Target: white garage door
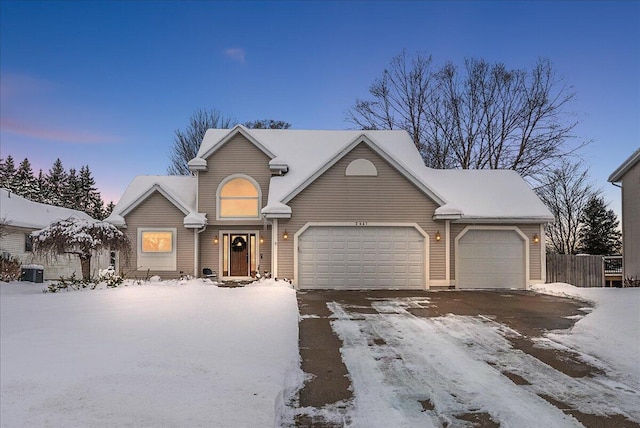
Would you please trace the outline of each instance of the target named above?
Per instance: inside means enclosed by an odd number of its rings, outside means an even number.
[[[525,244],[523,238],[514,231],[506,230],[471,230],[459,239],[458,245],[456,281],[457,288],[525,288]]]
[[[298,240],[298,286],[302,289],[322,288],[359,289],[384,288],[406,288],[421,289],[425,287],[425,239],[414,227],[360,227],[312,226],[302,233]]]

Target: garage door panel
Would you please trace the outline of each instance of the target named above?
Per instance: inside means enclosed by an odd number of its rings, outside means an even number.
[[[457,254],[458,262],[456,283],[458,288],[525,288],[526,284],[525,243],[521,236],[513,230],[470,230],[459,239]]]
[[[352,289],[363,288],[424,288],[425,274],[425,239],[414,227],[329,227],[314,226],[307,229],[299,238],[299,287],[304,288],[348,288]]]

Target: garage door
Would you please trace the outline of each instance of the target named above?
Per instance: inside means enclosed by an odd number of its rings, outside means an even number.
[[[523,238],[514,231],[506,230],[471,230],[459,239],[458,245],[456,282],[457,288],[525,288],[525,244]]]
[[[357,227],[315,226],[309,228],[301,234],[298,240],[298,287],[304,289],[320,288],[345,289],[398,288],[421,289],[425,287],[425,239],[414,227]]]

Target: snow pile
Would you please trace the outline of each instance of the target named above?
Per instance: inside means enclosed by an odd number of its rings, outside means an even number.
[[[246,287],[281,287],[293,289],[293,285],[288,281],[279,279],[269,278],[262,278],[258,280],[246,285]]]
[[[562,283],[540,284],[532,286],[532,290],[541,293],[574,298],[592,302],[596,305],[592,312],[577,322],[571,330],[551,333],[546,335],[551,339],[607,362],[619,376],[633,383],[640,391],[640,367],[638,360],[640,353],[640,288],[581,288]]]
[[[298,350],[298,315],[295,291],[284,287],[219,288],[200,280],[181,280],[90,291],[49,294],[42,293],[43,284],[8,283],[0,285],[0,372],[1,426],[272,426],[281,416],[284,404],[293,389],[302,382]]]

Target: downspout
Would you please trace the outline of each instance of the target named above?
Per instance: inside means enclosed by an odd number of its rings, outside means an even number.
[[[199,238],[200,234],[206,230],[207,226],[206,225],[199,229],[194,229],[194,277],[200,277],[199,272]]]

